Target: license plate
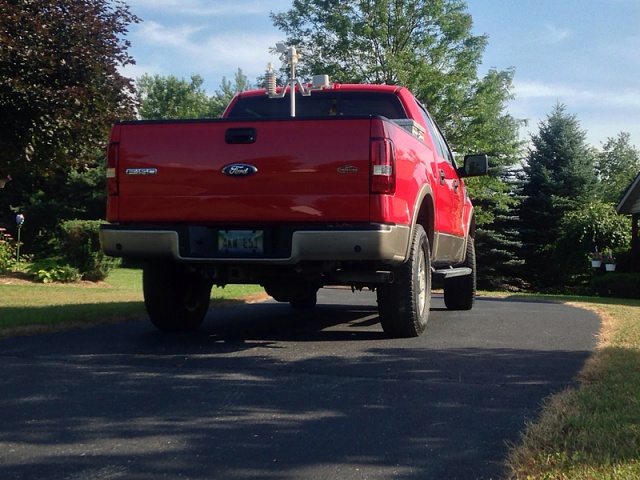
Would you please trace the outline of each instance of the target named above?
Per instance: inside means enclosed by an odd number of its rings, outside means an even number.
[[[264,249],[264,230],[220,230],[218,234],[218,249],[220,253],[239,254],[262,254]]]

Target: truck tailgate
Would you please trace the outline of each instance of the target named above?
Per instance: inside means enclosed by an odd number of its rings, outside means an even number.
[[[118,193],[109,209],[109,220],[119,222],[185,222],[250,224],[277,222],[369,222],[369,159],[371,118],[346,119],[332,118],[328,119],[295,119],[263,121],[233,121],[225,120],[174,122],[131,122],[117,125],[112,136],[112,144],[118,145],[118,161],[117,165]]]

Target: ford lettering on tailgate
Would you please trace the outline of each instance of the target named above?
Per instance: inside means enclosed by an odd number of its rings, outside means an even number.
[[[244,177],[252,175],[258,172],[258,170],[255,166],[247,164],[231,164],[222,168],[222,173],[225,175],[235,177]]]

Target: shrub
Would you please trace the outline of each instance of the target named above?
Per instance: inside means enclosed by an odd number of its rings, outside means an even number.
[[[0,273],[4,273],[8,272],[15,263],[16,257],[16,251],[14,243],[12,238],[10,234],[6,233],[6,229],[0,227]]]
[[[613,250],[617,253],[619,249],[625,249],[630,243],[631,228],[630,219],[617,213],[613,205],[601,202],[591,202],[583,205],[576,209],[566,212],[560,224],[561,230],[556,243],[553,261],[572,277],[577,284],[583,276],[590,274],[591,267],[587,259],[593,256],[588,253],[598,251],[603,254]]]
[[[592,281],[592,286],[593,290],[597,295],[605,297],[626,298],[630,298],[635,299],[640,298],[640,273],[616,273],[606,273],[601,275],[597,275]]]
[[[102,251],[99,239],[99,227],[102,221],[98,220],[69,220],[62,223],[60,227],[61,235],[60,244],[64,261],[73,267],[78,269],[83,279],[93,281],[103,280],[108,275],[109,271],[117,265],[118,261],[106,256]]]
[[[49,258],[34,262],[27,269],[27,273],[33,276],[34,280],[44,283],[59,282],[73,282],[80,279],[80,273],[78,269],[64,263],[63,259],[59,257],[54,258]]]

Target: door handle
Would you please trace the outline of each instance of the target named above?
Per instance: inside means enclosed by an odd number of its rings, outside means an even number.
[[[455,179],[453,184],[454,188],[454,193],[456,193],[457,195],[459,188],[459,182],[456,180]]]
[[[256,142],[256,128],[228,128],[225,133],[225,142],[228,144],[250,144]]]
[[[443,185],[445,184],[445,181],[446,175],[444,171],[445,170],[440,169],[439,171],[440,179],[440,184]]]

